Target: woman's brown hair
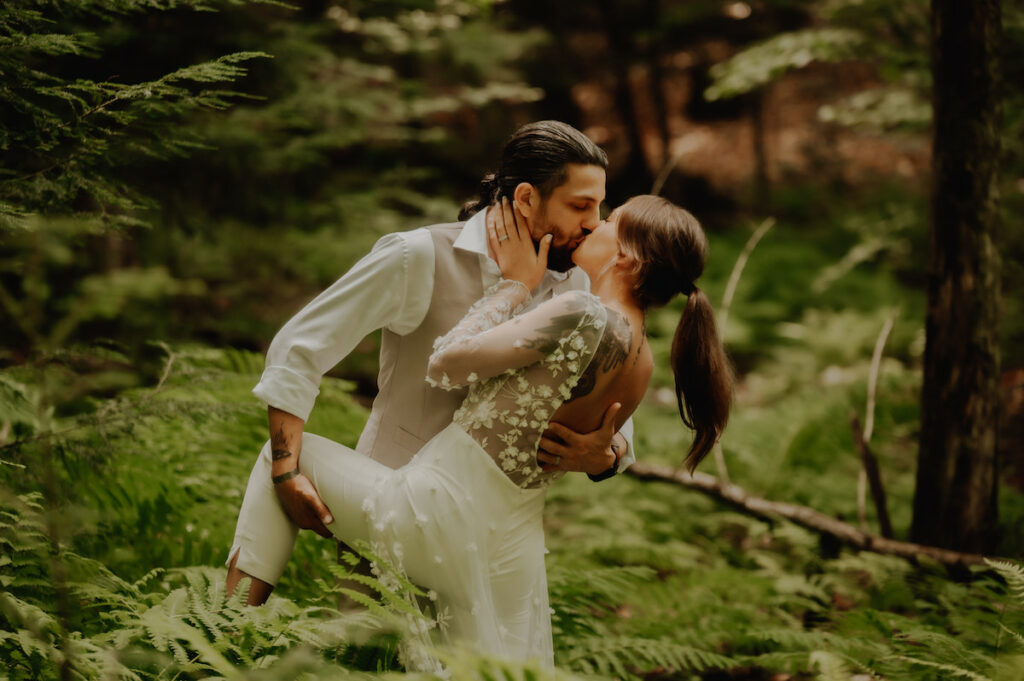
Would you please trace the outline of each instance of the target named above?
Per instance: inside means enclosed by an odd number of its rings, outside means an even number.
[[[635,280],[634,297],[643,308],[664,306],[679,292],[689,297],[673,338],[670,359],[673,371],[678,406],[682,421],[696,433],[684,463],[691,473],[714,445],[727,425],[733,390],[733,372],[718,333],[713,309],[706,295],[694,284],[704,270],[708,252],[707,239],[699,223],[691,213],[660,197],[645,195],[630,199],[618,209],[618,239],[624,253],[633,259]]]

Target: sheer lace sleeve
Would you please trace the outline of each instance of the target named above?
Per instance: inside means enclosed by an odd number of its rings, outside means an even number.
[[[576,292],[561,295],[524,314],[514,315],[527,302],[529,294],[520,282],[503,280],[490,289],[449,333],[437,340],[429,362],[427,379],[431,384],[446,388],[460,387],[538,362],[551,352],[561,340],[577,328],[581,317],[591,304],[590,295]]]

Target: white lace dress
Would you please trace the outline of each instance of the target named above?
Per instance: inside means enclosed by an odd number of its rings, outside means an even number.
[[[543,472],[536,464],[537,446],[551,416],[571,394],[594,354],[606,327],[607,311],[595,296],[578,291],[562,294],[521,315],[515,315],[530,295],[519,282],[501,281],[476,303],[454,329],[436,342],[428,379],[441,387],[470,386],[468,395],[454,417],[453,423],[427,443],[408,465],[394,471],[328,439],[304,434],[299,468],[311,479],[336,520],[328,528],[346,544],[362,540],[435,598],[437,615],[433,638],[466,643],[483,652],[516,659],[535,658],[552,665],[551,625],[545,572],[542,515],[545,488],[560,474]],[[241,570],[275,584],[290,554],[296,531],[279,506],[270,483],[270,453],[267,445],[254,468],[244,500],[232,552]],[[410,668],[432,666],[427,660],[406,659]]]

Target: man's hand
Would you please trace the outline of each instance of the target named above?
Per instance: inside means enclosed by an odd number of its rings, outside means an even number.
[[[611,447],[612,439],[616,432],[615,417],[621,407],[620,403],[616,402],[607,409],[598,428],[588,433],[579,433],[557,422],[551,422],[542,436],[537,457],[538,463],[542,469],[547,472],[558,470],[570,472],[583,472],[593,475],[598,475],[606,471],[616,462],[617,458]]]
[[[286,513],[293,523],[302,529],[310,529],[325,538],[333,537],[326,526],[334,521],[332,514],[324,503],[310,480],[300,473],[274,486],[276,494]]]

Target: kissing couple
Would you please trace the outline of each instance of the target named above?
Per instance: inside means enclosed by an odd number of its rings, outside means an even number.
[[[600,220],[608,160],[604,152],[578,129],[554,120],[521,126],[504,145],[497,171],[482,182],[479,199],[464,206],[457,222],[386,235],[350,270],[285,324],[270,346],[263,375],[253,392],[268,405],[270,437],[251,472],[228,561],[228,592],[249,576],[248,603],[264,603],[283,573],[300,527],[347,543],[362,542],[437,600],[433,641],[463,643],[480,652],[553,666],[552,637],[544,558],[543,508],[546,489],[567,472],[586,472],[594,481],[606,480],[635,461],[629,417],[643,398],[654,366],[645,334],[645,312],[681,294],[688,298],[671,345],[671,360],[680,415],[695,436],[684,463],[692,471],[719,438],[728,418],[733,379],[707,296],[695,285],[704,268],[709,246],[697,220],[687,211],[658,196],[635,196]],[[355,450],[303,430],[323,375],[375,329],[383,329],[377,397]],[[407,655],[406,668],[431,667],[431,662]]]

